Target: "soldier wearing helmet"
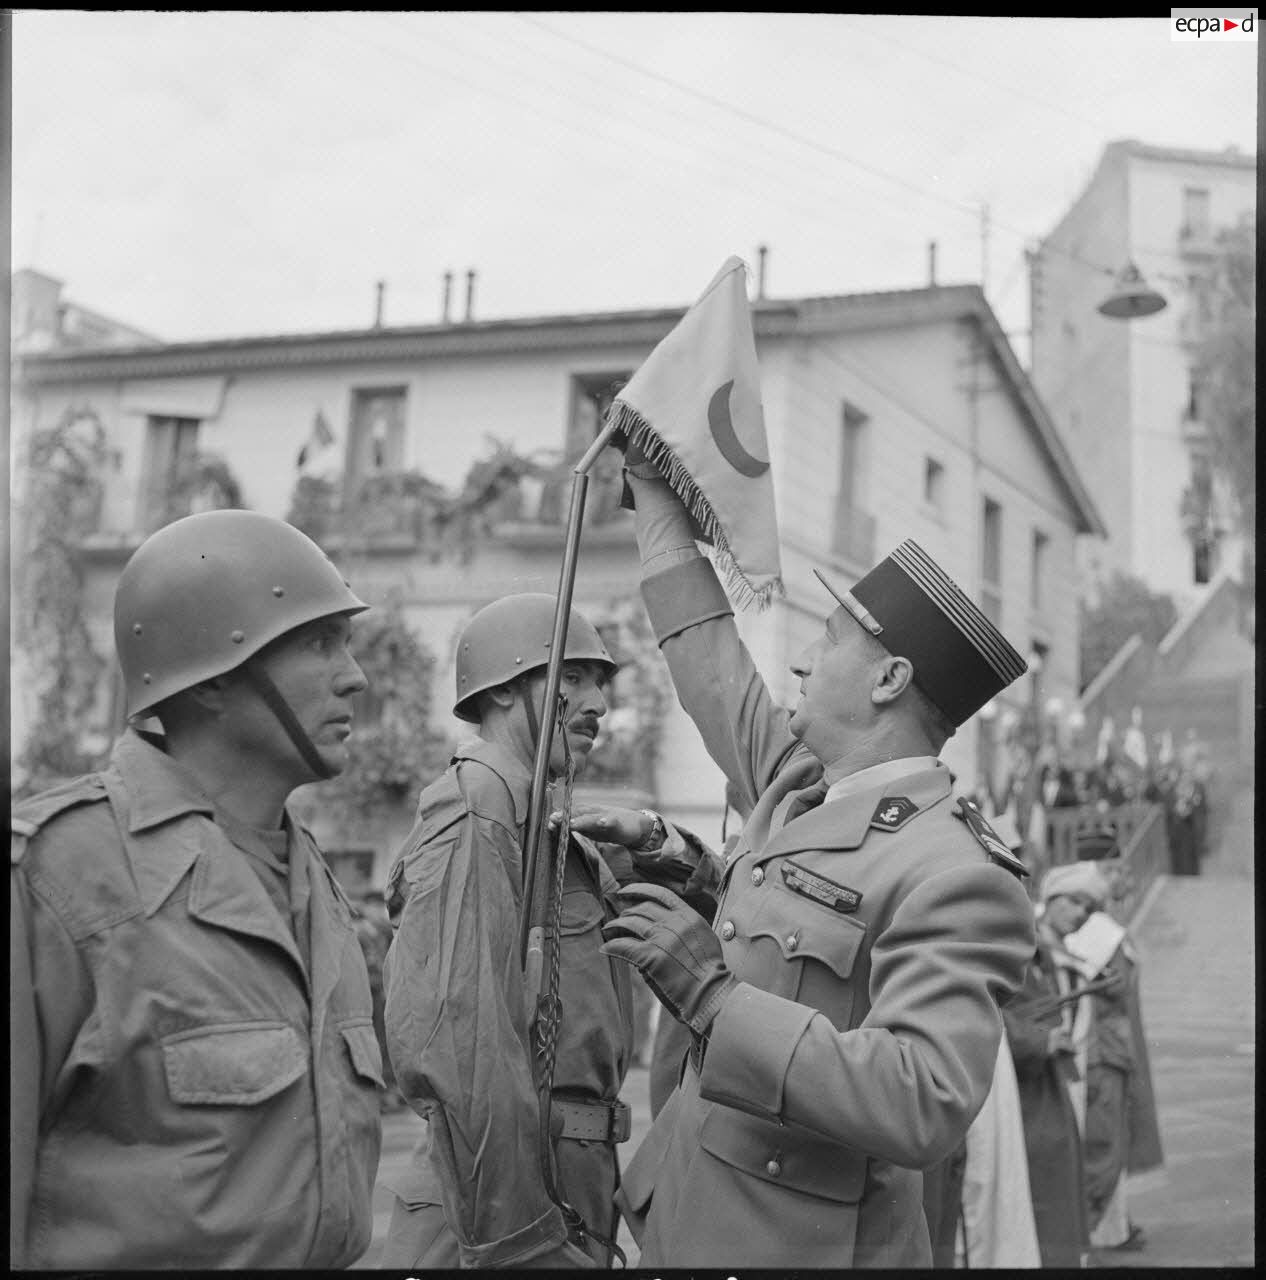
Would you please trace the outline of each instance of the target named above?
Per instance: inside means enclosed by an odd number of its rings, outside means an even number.
[[[320,1268],[350,1266],[371,1241],[372,1193],[380,1147],[381,1056],[373,1027],[370,988],[350,906],[311,837],[286,811],[293,788],[344,768],[355,697],[367,682],[349,650],[350,618],[366,608],[317,545],[293,527],[257,513],[234,510],[196,514],[162,528],[143,543],[123,570],[115,596],[115,633],[130,719],[156,718],[161,734],[128,728],[105,768],[17,805],[12,814],[11,1035],[11,1265],[39,1269]]]
[[[478,737],[458,748],[446,773],[422,791],[415,823],[388,876],[387,904],[397,931],[385,964],[387,1043],[400,1090],[428,1124],[408,1172],[391,1187],[397,1197],[381,1265],[391,1267],[608,1265],[615,1229],[616,1145],[629,1135],[629,1110],[618,1095],[633,1054],[632,993],[627,968],[601,956],[601,927],[619,911],[615,896],[624,881],[650,879],[710,912],[720,866],[694,837],[648,811],[576,805],[571,814],[558,945],[562,1015],[549,1111],[561,1199],[580,1214],[587,1231],[571,1234],[560,1206],[551,1199],[539,1166],[540,1111],[530,1038],[535,1009],[518,954],[524,835],[556,603],[551,595],[525,594],[502,598],[475,613],[457,643],[455,715],[475,726]],[[552,776],[563,776],[569,755],[579,774],[593,748],[616,666],[595,627],[573,609],[559,688],[566,707],[549,757]]]

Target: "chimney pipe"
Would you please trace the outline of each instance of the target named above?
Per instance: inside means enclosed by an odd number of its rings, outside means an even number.
[[[466,300],[465,321],[470,322],[473,318],[473,302],[475,281],[476,273],[474,269],[468,269],[466,273]]]
[[[768,250],[766,245],[762,244],[758,248],[758,266],[757,299],[764,300],[766,285],[766,262]]]
[[[375,311],[374,328],[381,328],[383,324],[383,311],[384,303],[385,281],[379,280],[376,285],[376,304]]]
[[[928,245],[928,259],[929,287],[936,287],[936,259],[937,245],[936,241],[930,241]]]
[[[453,271],[445,271],[443,278],[443,297],[441,322],[445,324],[450,323],[450,308],[453,278]]]

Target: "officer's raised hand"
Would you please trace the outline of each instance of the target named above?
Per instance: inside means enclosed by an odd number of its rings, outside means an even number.
[[[596,840],[616,843],[632,850],[641,850],[647,846],[655,832],[657,824],[654,816],[647,811],[604,805],[598,805],[577,801],[572,806],[569,823],[571,830]],[[561,811],[555,810],[548,819],[550,829],[556,829],[562,817]]]
[[[652,884],[632,884],[620,890],[619,898],[630,905],[616,918],[603,927],[603,953],[625,961],[637,968],[653,991],[674,1016],[699,1035],[706,1035],[712,1022],[737,980],[724,963],[720,941],[710,926],[697,912],[667,890]]]

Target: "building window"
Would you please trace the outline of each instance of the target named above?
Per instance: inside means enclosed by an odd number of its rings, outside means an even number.
[[[938,510],[942,510],[943,502],[943,493],[945,468],[941,463],[928,456],[925,460],[924,481],[924,501],[930,506]]]
[[[1042,740],[1042,722],[1045,697],[1044,691],[1045,683],[1044,679],[1049,657],[1049,645],[1036,639],[1031,644],[1027,660],[1029,671],[1029,703],[1022,714],[1025,727],[1025,735],[1031,750],[1036,750]]]
[[[398,471],[403,469],[406,395],[407,387],[390,388],[358,389],[353,391],[346,474],[349,486],[376,474]]]
[[[192,494],[191,485],[197,468],[198,420],[150,415],[147,422],[140,519],[142,532],[149,533],[188,513]]]
[[[1000,625],[1001,614],[1002,550],[1002,511],[1000,505],[986,497],[983,502],[981,533],[981,552],[982,610],[995,625]]]
[[[614,370],[571,375],[568,414],[565,432],[562,466],[546,479],[538,498],[525,500],[524,517],[546,523],[561,523],[567,518],[574,475],[571,469],[594,441],[607,417],[613,400],[631,376],[630,370]],[[622,467],[619,452],[606,448],[599,455],[590,471],[584,518],[589,523],[608,523],[621,517]]]
[[[1045,606],[1047,590],[1046,581],[1049,541],[1049,537],[1039,530],[1034,530],[1032,545],[1031,582],[1031,607],[1035,610],[1040,610]]]
[[[569,414],[564,449],[564,459],[570,465],[577,461],[597,436],[614,399],[632,374],[628,370],[572,375]]]
[[[1185,413],[1186,420],[1193,422],[1200,422],[1201,383],[1196,370],[1192,369],[1188,371],[1188,398]]]
[[[1199,537],[1193,545],[1193,582],[1197,585],[1205,585],[1209,583],[1213,575],[1216,556],[1216,543],[1211,537]]]
[[[1204,188],[1185,187],[1183,193],[1183,219],[1181,234],[1184,239],[1204,239],[1210,234],[1210,191]]]
[[[861,499],[867,488],[869,441],[869,416],[846,400],[842,406],[841,444],[833,545],[835,553],[854,560],[869,562],[873,554],[875,519],[862,505]]]

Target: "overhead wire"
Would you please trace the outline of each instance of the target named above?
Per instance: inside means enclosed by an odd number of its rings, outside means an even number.
[[[794,215],[835,229],[839,224],[839,191],[824,194],[821,208],[795,192],[782,174],[772,187],[752,185],[744,181],[744,175],[718,155],[706,150],[691,150],[689,160],[697,169],[701,164],[719,180],[754,200],[777,203]],[[476,92],[485,92],[513,102],[516,106],[594,140],[598,148],[584,153],[590,163],[596,158],[607,161],[602,166],[627,181],[627,164],[623,160],[617,168],[610,160],[611,135],[596,131],[589,120],[594,111],[593,103],[585,103],[585,110],[578,116],[557,113],[537,102],[476,80],[445,66],[442,74]],[[417,57],[411,44],[386,44],[368,37],[359,29],[345,31],[362,45],[432,71],[437,64]],[[607,115],[621,126],[626,135],[630,128],[648,133],[654,141],[680,145],[683,133],[668,134],[638,120],[619,117],[599,108],[597,113]],[[559,147],[556,140],[533,135],[532,143],[566,159],[574,159],[576,155]],[[487,57],[434,37],[428,32],[428,43],[437,44],[487,65]],[[646,139],[634,136],[628,139],[661,163],[663,158]],[[556,81],[547,85],[554,99],[560,97]],[[750,166],[751,156],[744,151],[738,158]],[[417,33],[395,23],[401,32],[415,37]],[[803,173],[796,174],[803,185]]]
[[[516,13],[516,17],[535,26],[560,40],[567,41],[637,73],[664,84],[781,136],[920,195],[940,202],[962,213],[979,216],[980,207],[933,190],[859,160],[853,156],[725,100],[570,34],[562,32],[526,14]],[[1115,275],[1115,270],[1065,250],[1052,247],[1051,251],[1108,276]],[[1020,229],[1001,219],[991,218],[991,225],[1030,243],[1035,238],[1031,232]]]
[[[613,97],[607,89],[596,102],[584,100],[584,111],[601,115],[621,125],[643,130],[651,139],[675,148],[688,150],[692,165],[701,163],[731,186],[743,186],[755,200],[779,202],[793,213],[837,227],[840,204],[863,206],[864,193],[835,186],[821,190],[823,201],[830,201],[831,213],[821,213],[802,198],[806,178],[814,179],[819,175],[813,170],[807,171],[789,156],[772,151],[760,138],[755,140],[764,155],[777,167],[768,171],[778,185],[764,188],[737,182],[736,163],[746,170],[755,170],[751,137],[737,144],[731,135],[715,139],[709,146],[701,148],[695,135],[681,128],[680,114],[653,99],[643,97],[639,103],[646,112],[661,110],[672,117],[668,128],[660,128],[648,119],[613,112],[605,105]],[[542,51],[515,39],[504,30],[480,27],[490,39],[509,43],[539,59]],[[478,55],[445,41],[436,41],[463,55],[486,60],[487,45],[481,45]],[[915,223],[917,215],[903,206],[888,209],[885,213]],[[544,86],[553,96],[562,93],[561,85],[571,81],[547,81]],[[514,64],[516,77],[523,80],[522,62]],[[572,63],[561,64],[576,77],[579,73]],[[611,139],[598,135],[598,141],[608,145]],[[733,154],[733,159],[726,163],[721,153]],[[790,165],[794,170],[789,183],[786,170]],[[792,189],[792,182],[801,188],[799,194]],[[712,130],[710,122],[701,127]],[[540,78],[533,78],[533,82],[540,85]]]
[[[793,142],[831,156],[849,166],[949,206],[958,212],[977,214],[980,210],[956,199],[860,161],[853,156],[725,100],[571,34],[563,32],[533,17],[520,13],[513,16],[541,31],[549,38],[604,58],[640,77],[655,82],[774,134],[780,140]],[[787,192],[777,183],[772,190],[750,186],[747,177],[754,167],[746,139],[739,159],[747,172],[737,172],[734,164],[720,160],[716,147],[691,150],[691,164],[701,164],[718,180],[755,200],[773,200],[799,217],[834,226],[839,223],[835,208],[840,196],[832,190],[830,215],[819,211],[811,201],[787,199]],[[417,58],[412,50],[371,41],[371,46],[438,72],[476,91],[499,97],[599,142],[597,152],[586,155],[588,162],[602,162],[603,148],[610,145],[611,136],[597,133],[583,120],[544,109],[540,103],[459,74],[449,68]],[[628,130],[640,131],[658,145],[680,147],[684,132],[669,133],[633,115],[612,114],[603,103],[585,102],[585,117],[597,112],[628,136]],[[1059,256],[1111,278],[1117,272],[1066,248],[1043,243],[1040,252]],[[1026,261],[1022,250],[1006,280],[1006,291],[994,291],[993,297],[1000,303],[1015,282],[1015,270]],[[1019,236],[1030,244],[1034,238],[993,215],[992,227]],[[469,58],[481,57],[430,33],[427,38]],[[556,101],[561,96],[559,83],[532,78],[534,84],[545,89]],[[885,206],[885,216],[913,217],[911,211],[901,206]],[[850,189],[845,195],[850,201],[865,200],[867,193]],[[783,164],[783,157],[764,146],[764,154],[777,165]],[[603,162],[602,167],[626,177],[626,169]],[[521,48],[527,47],[500,31],[495,34]],[[933,59],[967,75],[972,74],[943,59]],[[632,143],[647,151],[646,139],[634,136]],[[803,185],[806,175],[798,167],[795,181]],[[516,68],[516,82],[525,79],[521,67]],[[953,243],[955,238],[940,238],[937,243]],[[561,155],[559,148],[545,143],[548,149]],[[1053,105],[1035,97],[1045,107]],[[534,138],[538,146],[545,140]]]

